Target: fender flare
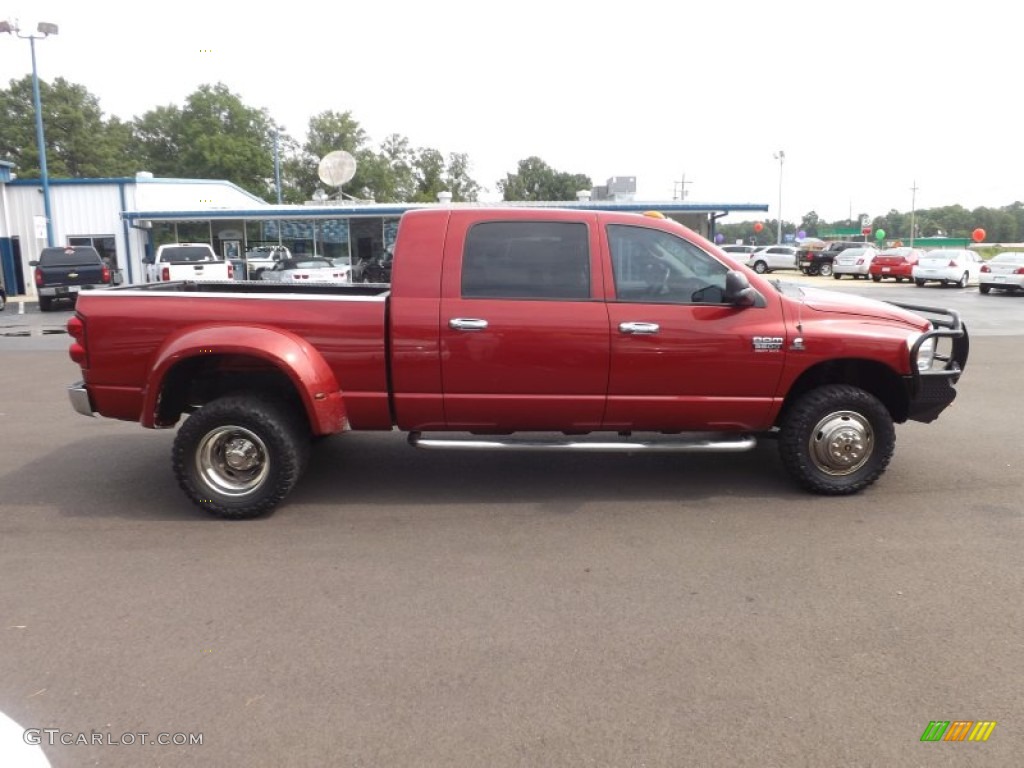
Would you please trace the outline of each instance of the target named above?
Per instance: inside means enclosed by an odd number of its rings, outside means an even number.
[[[298,335],[279,329],[245,325],[222,325],[185,328],[166,339],[155,354],[143,393],[142,425],[151,428],[158,426],[156,419],[159,398],[168,375],[176,365],[188,359],[210,355],[240,355],[261,359],[286,375],[299,393],[313,434],[330,434],[345,430],[348,424],[342,393],[333,372],[317,349]]]

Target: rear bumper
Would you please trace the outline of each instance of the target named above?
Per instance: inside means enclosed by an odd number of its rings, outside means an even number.
[[[83,415],[93,417],[95,416],[95,410],[92,405],[88,391],[83,382],[79,381],[72,385],[68,389],[68,393],[71,404],[75,411]]]

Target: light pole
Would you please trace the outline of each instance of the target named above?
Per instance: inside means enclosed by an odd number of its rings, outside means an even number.
[[[777,244],[782,244],[782,177],[783,165],[785,158],[784,150],[780,150],[773,155],[774,159],[779,160],[779,194],[778,217],[777,240]]]
[[[58,34],[58,25],[51,23],[39,22],[37,28],[38,35],[22,34],[16,19],[13,25],[7,21],[0,21],[0,33],[14,33],[17,37],[30,40],[33,90],[36,130],[37,147],[39,156],[47,236],[47,246],[54,247],[54,240],[50,201],[45,142],[44,136],[40,93],[35,54],[35,40]]]

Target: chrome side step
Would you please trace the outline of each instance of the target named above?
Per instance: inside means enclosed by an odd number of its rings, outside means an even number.
[[[704,433],[689,437],[677,436],[645,440],[589,441],[568,438],[562,439],[534,439],[507,437],[483,439],[477,437],[467,438],[440,437],[436,438],[424,438],[420,432],[411,432],[408,437],[411,446],[424,449],[463,450],[570,451],[603,453],[624,452],[651,453],[734,453],[752,450],[756,445],[756,437],[746,435],[729,438],[711,437]]]

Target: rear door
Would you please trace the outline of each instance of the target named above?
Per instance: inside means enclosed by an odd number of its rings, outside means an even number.
[[[445,417],[449,428],[472,430],[590,430],[600,427],[604,410],[609,366],[609,328],[603,288],[596,214],[583,212],[571,217],[533,210],[483,222],[471,211],[452,212],[444,252],[440,331]]]
[[[758,306],[739,308],[723,302],[727,267],[707,252],[678,234],[644,227],[613,223],[606,226],[608,252],[613,280],[608,293],[612,353],[605,430],[755,430],[767,427],[789,340],[785,336],[781,304],[774,295],[765,296]]]

